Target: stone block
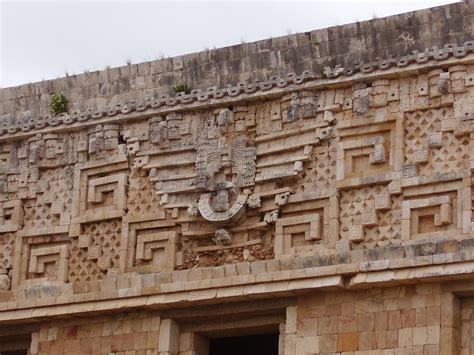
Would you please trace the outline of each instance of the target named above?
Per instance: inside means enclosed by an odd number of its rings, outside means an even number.
[[[443,140],[442,132],[433,132],[435,133],[430,133],[428,136],[428,147],[431,148],[439,148],[442,146]]]
[[[445,203],[440,205],[440,209],[438,214],[435,214],[434,219],[434,221],[435,225],[439,226],[444,225],[448,225],[452,223],[452,208],[450,203]]]
[[[358,350],[359,346],[359,334],[356,332],[350,332],[348,333],[339,334],[338,336],[338,340],[337,351],[342,352],[354,351]]]
[[[78,240],[78,248],[83,249],[87,249],[92,244],[93,240],[93,239],[91,235],[79,235]]]
[[[419,149],[414,152],[414,156],[413,161],[414,159],[415,164],[427,164],[429,160],[429,150],[427,149]]]
[[[87,252],[87,259],[90,260],[97,260],[101,255],[101,247],[98,245],[92,245],[88,247]]]
[[[349,229],[349,240],[353,242],[360,242],[364,240],[364,231],[362,226],[351,226]]]
[[[372,227],[377,225],[377,215],[376,211],[367,211],[362,214],[362,226],[367,227]]]
[[[380,195],[375,197],[375,203],[374,201],[375,206],[374,207],[376,211],[381,211],[390,210],[391,208],[391,199],[390,195],[384,194],[385,195]]]

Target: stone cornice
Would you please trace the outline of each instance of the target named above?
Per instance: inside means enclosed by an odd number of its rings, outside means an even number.
[[[15,300],[0,303],[0,323],[5,324],[24,321],[90,313],[118,311],[125,308],[149,308],[163,310],[179,306],[220,303],[224,301],[250,300],[272,296],[284,297],[293,296],[314,290],[323,291],[344,290],[408,284],[415,282],[432,282],[441,281],[448,277],[452,280],[471,278],[474,271],[474,238],[458,240],[441,239],[437,242],[428,242],[405,246],[354,251],[332,255],[298,257],[291,259],[272,260],[210,268],[210,272],[205,272],[201,269],[176,271],[163,273],[141,275],[133,273],[119,275],[94,283],[80,283],[76,285],[49,285],[29,287],[6,292],[14,294]],[[120,284],[126,284],[125,279],[129,277],[129,287],[121,289]],[[357,261],[359,254],[365,254],[364,261]]]
[[[274,76],[265,81],[252,83],[243,82],[233,86],[229,85],[225,88],[212,87],[204,91],[194,90],[189,94],[178,93],[175,97],[167,95],[156,98],[150,98],[144,101],[134,100],[111,107],[87,108],[83,111],[75,111],[57,116],[35,117],[29,112],[22,113],[20,117],[9,115],[0,116],[0,141],[31,136],[38,133],[56,132],[82,129],[86,127],[126,120],[149,117],[176,111],[180,111],[202,109],[217,106],[223,106],[240,102],[279,96],[304,89],[313,90],[351,84],[355,82],[371,80],[378,78],[389,78],[394,76],[415,74],[419,72],[460,63],[470,63],[474,61],[474,41],[468,41],[461,45],[453,44],[447,44],[442,48],[432,47],[422,52],[414,51],[411,55],[401,56],[394,56],[368,63],[360,63],[344,68],[338,66],[325,69],[325,78],[310,71],[305,71],[299,75],[292,73],[280,77]]]

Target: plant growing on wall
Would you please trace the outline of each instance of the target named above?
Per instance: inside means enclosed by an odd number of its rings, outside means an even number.
[[[190,94],[191,90],[192,90],[190,86],[184,83],[185,84],[179,84],[174,86],[173,89],[176,92],[174,93],[184,92],[186,94]]]
[[[65,95],[63,93],[59,92],[52,95],[50,106],[50,114],[54,116],[58,115],[64,112],[67,112],[67,106],[69,101]]]
[[[316,67],[316,74],[317,74],[319,78],[324,78],[322,79],[326,78],[325,69],[324,71],[324,66],[321,64],[317,64]]]

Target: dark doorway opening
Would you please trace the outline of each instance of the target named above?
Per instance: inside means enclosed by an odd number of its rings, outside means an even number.
[[[21,334],[21,328],[15,329],[13,326],[11,330],[12,334],[0,336],[0,355],[27,355],[31,344],[31,334]],[[14,333],[16,330],[18,333]]]
[[[260,335],[254,335],[231,337],[210,339],[210,348],[209,355],[278,355],[279,338],[279,334],[262,334]]]

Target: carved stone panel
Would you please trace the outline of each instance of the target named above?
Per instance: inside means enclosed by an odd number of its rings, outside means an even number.
[[[436,193],[430,192],[434,190],[428,186],[423,188],[419,188],[418,194],[414,188],[408,188],[404,194],[406,195],[402,204],[402,240],[407,241],[412,240],[445,236],[455,236],[460,235],[469,228],[468,222],[463,218],[464,204],[466,200],[463,196],[464,189],[461,181],[456,181],[448,184],[435,186]]]
[[[68,264],[70,244],[67,235],[68,228],[63,226],[56,227],[47,227],[40,229],[23,229],[18,235],[15,246],[16,253],[14,259],[13,286],[40,284],[45,282],[54,284],[68,282]]]
[[[337,186],[341,188],[358,186],[375,183],[379,183],[392,180],[401,169],[402,165],[403,151],[403,143],[399,138],[403,135],[402,126],[402,120],[396,115],[385,117],[382,121],[362,118],[345,122],[339,126],[341,140],[338,144],[337,157]]]
[[[12,200],[0,203],[0,233],[13,232],[18,230],[23,224],[23,205],[21,200]]]
[[[321,218],[319,214],[313,214],[311,215],[305,215],[294,217],[281,218],[276,223],[275,248],[275,256],[277,257],[294,252],[298,246],[302,246],[322,238],[321,231]]]
[[[127,174],[128,164],[126,158],[120,156],[112,159],[105,159],[84,163],[78,164],[75,169],[72,209],[72,217],[70,231],[70,236],[75,237],[81,235],[81,224],[119,218],[124,215],[126,206],[126,196]]]
[[[173,222],[163,220],[160,216],[151,214],[133,218],[126,218],[123,223],[122,230],[120,258],[121,256],[121,270],[125,272],[136,271],[156,272],[161,271],[173,271],[177,263],[177,252],[178,234],[175,230]]]
[[[122,223],[120,219],[110,219],[83,224],[81,229],[83,234],[75,238],[70,238],[71,244],[69,263],[69,278],[70,282],[76,282],[98,280],[104,279],[110,270],[119,270],[120,256]]]
[[[450,122],[453,118],[453,110],[449,107],[444,108],[434,109],[406,113],[404,125],[405,133],[405,164],[416,164],[416,176],[455,173],[459,174],[468,169],[469,153],[469,136],[466,134],[459,135],[448,129],[443,126],[445,122]]]
[[[340,195],[339,204],[340,235],[342,240],[350,241],[352,248],[356,249],[361,248],[370,248],[401,244],[401,211],[402,197],[398,195],[391,195],[388,187],[383,185],[375,185],[371,187],[364,187],[357,189],[352,189],[342,190]]]

